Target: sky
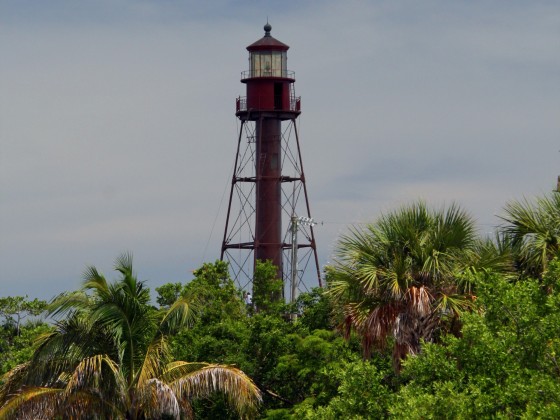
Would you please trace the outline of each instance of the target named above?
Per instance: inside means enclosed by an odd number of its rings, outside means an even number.
[[[110,279],[117,278],[111,267],[117,255],[132,251],[137,274],[152,290],[165,283],[190,281],[194,269],[219,258],[238,133],[234,99],[245,92],[239,76],[248,66],[246,46],[261,38],[268,18],[274,37],[289,45],[288,67],[296,73],[295,93],[303,98],[298,127],[312,216],[322,223],[315,228],[320,265],[328,264],[338,237],[354,225],[373,221],[381,214],[420,199],[436,209],[456,202],[473,215],[482,236],[495,230],[506,202],[551,193],[560,172],[560,4],[557,0],[507,1],[277,1],[81,0],[0,0],[0,296],[26,295],[45,299],[80,287],[85,266],[94,264]]]

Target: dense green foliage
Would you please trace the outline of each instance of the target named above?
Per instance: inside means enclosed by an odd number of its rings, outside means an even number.
[[[269,313],[281,311],[284,309],[282,295],[283,284],[282,280],[277,278],[278,269],[269,261],[264,262],[257,259],[253,279],[253,302],[257,311],[265,311]]]
[[[36,299],[31,300],[26,297],[20,296],[0,298],[0,317],[3,319],[0,327],[0,376],[16,366],[29,360],[33,352],[32,343],[38,336],[49,331],[50,327],[39,317],[47,306],[46,302]]]
[[[30,317],[36,317],[42,314],[46,307],[47,303],[44,301],[36,299],[30,300],[25,296],[16,296],[14,297],[6,297],[0,298],[0,315],[3,319],[3,325],[13,327],[16,335],[19,335],[21,323]]]
[[[556,360],[560,325],[559,278],[558,264],[554,262],[555,272],[547,274],[554,284],[554,291],[547,293],[538,281],[527,279],[521,282],[512,283],[499,276],[489,276],[480,281],[480,297],[476,304],[481,313],[471,313],[463,317],[462,338],[447,337],[443,345],[425,345],[421,356],[406,361],[402,377],[403,384],[389,412],[397,416],[405,415],[411,418],[423,418],[427,416],[461,418],[486,418],[500,416],[534,418],[557,418],[560,414],[560,374]]]
[[[155,337],[165,337],[166,351],[161,364],[154,363],[151,377],[165,381],[165,361],[188,360],[198,367],[210,365],[247,375],[262,393],[263,401],[256,412],[231,409],[232,401],[216,388],[205,388],[207,399],[189,400],[195,419],[235,419],[241,416],[274,419],[491,418],[560,418],[560,216],[560,194],[535,200],[508,203],[496,239],[477,238],[471,218],[457,206],[434,211],[419,202],[384,215],[363,229],[353,229],[338,242],[336,262],[327,269],[328,287],[300,295],[294,305],[286,305],[278,298],[283,288],[270,261],[259,263],[255,273],[253,306],[245,303],[224,262],[207,263],[193,273],[193,279],[185,283],[169,283],[156,289],[159,308],[150,305],[147,291],[124,266],[121,279],[107,287],[120,297],[125,283],[138,286],[141,333],[134,346],[143,357],[128,357],[131,332],[114,334],[118,321],[105,310],[109,295],[99,294],[102,289],[87,282],[80,294],[69,294],[50,308],[65,315],[52,326],[24,318],[34,309],[33,301],[21,298],[0,299],[2,325],[0,365],[5,372],[22,362],[30,362],[41,375],[75,374],[83,359],[105,353],[136,391],[142,382],[130,362],[144,360]],[[83,353],[78,357],[67,348],[48,345],[49,337],[67,337],[72,330],[76,336],[67,342]],[[163,329],[164,320],[187,320],[168,315],[187,303],[192,322],[174,322]],[[120,393],[119,384],[110,380],[106,386],[98,385],[96,392],[109,398]],[[129,406],[129,417],[147,418],[158,411],[135,411]],[[39,364],[43,355],[55,356],[55,365]],[[10,392],[27,392],[32,388],[19,388],[8,382]],[[71,329],[74,322],[86,331],[82,335]],[[33,337],[47,332],[32,348]]]

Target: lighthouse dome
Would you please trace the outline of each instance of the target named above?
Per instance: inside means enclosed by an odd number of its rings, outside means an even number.
[[[277,51],[287,51],[289,48],[289,46],[276,39],[270,35],[271,29],[272,29],[271,25],[267,22],[268,23],[264,26],[265,34],[262,38],[247,47],[248,51],[270,50]]]

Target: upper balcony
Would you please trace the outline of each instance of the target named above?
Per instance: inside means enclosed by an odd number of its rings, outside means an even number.
[[[241,80],[256,78],[282,78],[286,79],[295,80],[295,72],[290,70],[274,69],[262,69],[258,68],[253,70],[248,70],[241,72]]]

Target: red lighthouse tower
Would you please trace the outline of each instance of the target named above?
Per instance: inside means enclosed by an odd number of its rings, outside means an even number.
[[[305,285],[304,274],[308,265],[314,266],[317,275],[316,279],[321,286],[317,254],[303,169],[296,120],[300,114],[300,98],[295,96],[294,85],[295,81],[294,72],[287,69],[287,51],[289,47],[271,36],[271,27],[268,23],[264,26],[265,36],[247,47],[249,54],[249,70],[241,73],[241,82],[246,85],[246,96],[237,98],[236,115],[240,122],[237,152],[220,259],[229,261],[234,278],[243,289],[251,285],[254,266],[257,260],[264,261],[270,260],[278,269],[278,276],[294,286],[294,280],[300,289]],[[296,240],[298,232],[304,240]]]

